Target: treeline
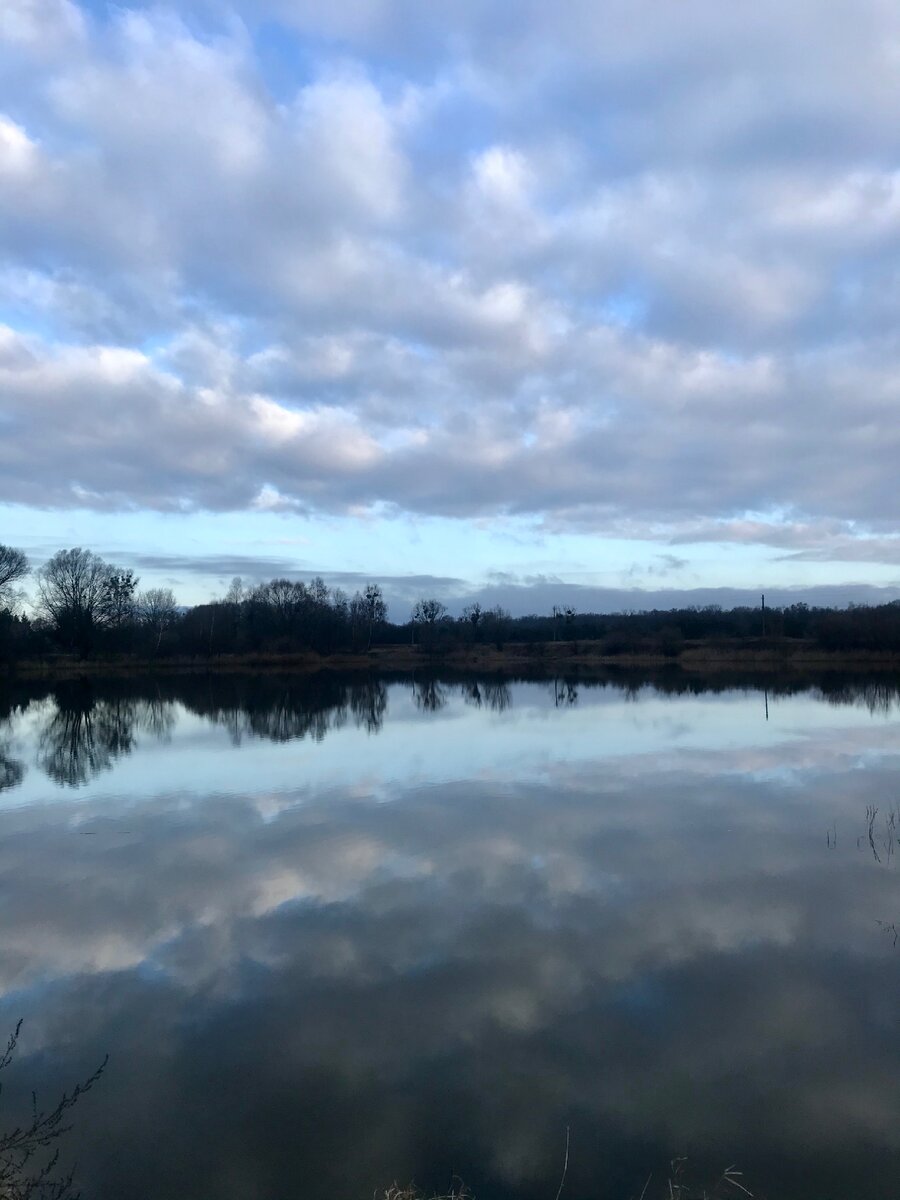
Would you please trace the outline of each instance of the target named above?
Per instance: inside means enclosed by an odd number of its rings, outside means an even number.
[[[141,589],[137,575],[79,547],[60,551],[33,573],[22,551],[0,544],[0,661],[8,663],[63,653],[79,656],[212,657],[223,655],[364,652],[374,645],[414,644],[435,657],[461,646],[483,644],[501,648],[509,641],[536,648],[551,643],[593,643],[603,655],[658,654],[674,658],[691,642],[738,642],[769,645],[803,642],[826,650],[900,653],[900,602],[833,610],[800,603],[782,607],[695,607],[609,614],[579,613],[569,606],[555,606],[551,613],[514,618],[502,608],[471,603],[455,618],[437,598],[424,597],[415,602],[406,621],[390,622],[381,588],[375,581],[351,596],[316,577],[308,581],[279,578],[247,588],[236,578],[221,599],[191,607],[180,605],[170,588]],[[34,583],[27,612],[23,585],[30,576]]]
[[[134,654],[153,657],[200,656],[258,652],[287,653],[311,649],[323,654],[346,650],[364,651],[389,627],[382,589],[374,582],[350,597],[340,589],[329,589],[320,577],[307,582],[279,579],[247,588],[236,578],[222,599],[192,607],[180,606],[171,588],[140,589],[140,581],[132,570],[119,567],[80,547],[60,551],[33,573],[34,587],[30,613],[25,611],[22,583],[30,572],[23,552],[0,545],[0,656],[7,662],[65,652],[85,658],[95,655]]]

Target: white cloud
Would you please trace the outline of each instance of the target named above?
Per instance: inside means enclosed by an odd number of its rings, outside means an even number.
[[[25,51],[40,61],[71,51],[86,35],[86,23],[79,7],[70,0],[5,0],[0,12],[0,46],[6,44],[21,51]]]
[[[299,186],[322,193],[324,199],[339,197],[351,214],[379,222],[397,216],[402,206],[405,180],[405,166],[393,126],[395,120],[378,91],[362,76],[351,74],[331,77],[302,89],[295,104],[296,167]]]
[[[0,116],[0,177],[11,182],[27,181],[35,170],[38,154],[37,147],[34,142],[21,127],[8,118]]]

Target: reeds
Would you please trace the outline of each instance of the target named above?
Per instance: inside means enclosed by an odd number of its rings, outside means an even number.
[[[671,1160],[668,1170],[648,1175],[642,1190],[628,1200],[740,1200],[741,1196],[753,1198],[753,1194],[744,1181],[743,1173],[732,1164],[711,1181],[701,1183],[691,1177],[688,1158],[681,1157]],[[475,1196],[463,1185],[443,1193],[428,1195],[412,1184],[404,1187],[395,1185],[383,1192],[376,1200],[476,1200]],[[566,1174],[565,1168],[557,1196],[559,1200]]]

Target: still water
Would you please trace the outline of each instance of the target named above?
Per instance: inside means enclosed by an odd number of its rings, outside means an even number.
[[[570,1131],[566,1200],[618,1200],[663,1195],[668,1160],[685,1154],[698,1180],[736,1162],[753,1193],[783,1200],[877,1200],[900,1194],[900,698],[896,682],[836,681],[782,688],[634,680],[316,680],[273,677],[11,685],[0,692],[0,1029],[24,1017],[22,1040],[0,1100],[0,1131],[15,1122],[32,1087],[48,1101],[110,1055],[103,1080],[77,1107],[65,1148],[86,1198],[185,1200],[366,1200],[395,1181],[444,1189],[460,1178],[482,1199],[554,1200]]]

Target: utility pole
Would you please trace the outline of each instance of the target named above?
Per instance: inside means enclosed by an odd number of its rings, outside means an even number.
[[[762,630],[762,636],[766,637],[766,620],[765,597],[763,593],[761,598]]]

